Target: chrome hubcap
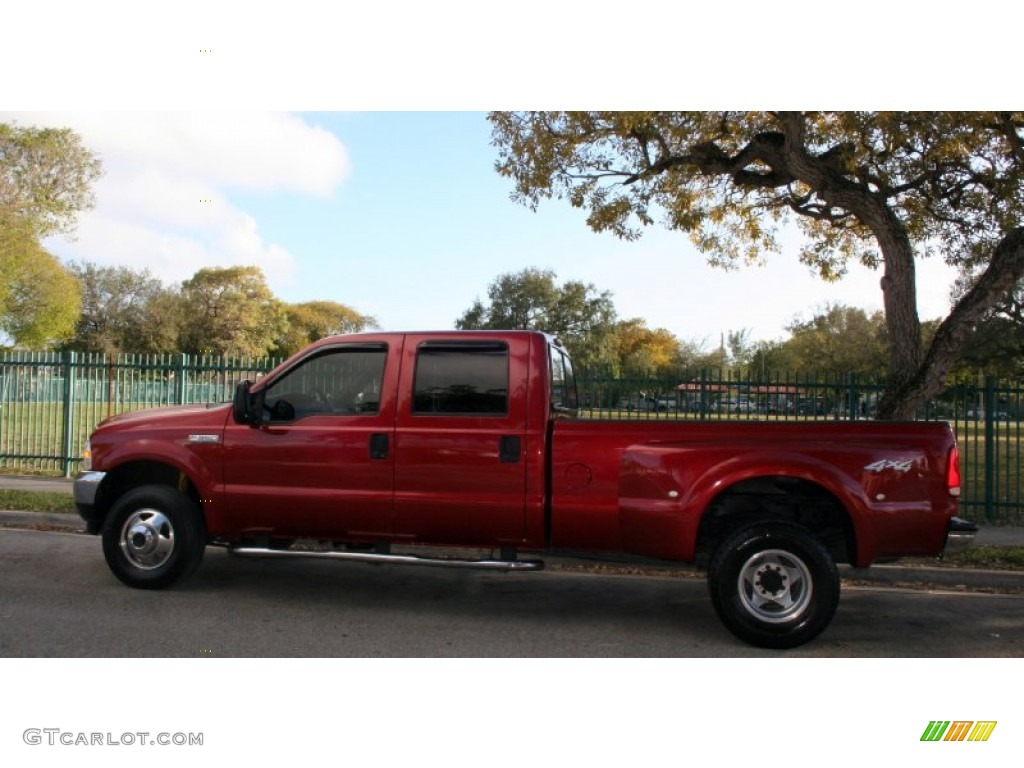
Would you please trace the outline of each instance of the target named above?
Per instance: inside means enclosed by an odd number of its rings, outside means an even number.
[[[132,565],[144,570],[152,570],[164,564],[173,552],[174,544],[174,530],[169,520],[161,511],[150,509],[141,509],[130,515],[123,526],[120,542],[121,551]]]
[[[812,579],[806,564],[792,553],[781,550],[766,550],[753,555],[740,569],[738,581],[738,591],[741,604],[748,613],[759,621],[770,623],[782,623],[798,618],[810,605],[813,590]]]

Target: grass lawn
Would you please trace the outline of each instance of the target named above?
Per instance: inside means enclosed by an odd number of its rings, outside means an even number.
[[[976,546],[958,555],[944,558],[943,562],[949,565],[1002,570],[1024,570],[1024,547],[1008,547]]]
[[[52,492],[12,490],[0,489],[0,509],[5,510],[77,514],[72,495]]]

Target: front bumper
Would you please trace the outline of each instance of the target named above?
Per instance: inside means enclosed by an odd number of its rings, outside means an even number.
[[[92,471],[80,472],[73,484],[73,495],[75,504],[79,514],[86,523],[86,533],[95,534],[99,532],[100,521],[97,517],[96,510],[96,498],[101,484],[105,477],[105,472]]]
[[[954,516],[949,520],[945,546],[943,550],[943,556],[949,556],[959,554],[965,551],[973,545],[979,529],[977,524]]]

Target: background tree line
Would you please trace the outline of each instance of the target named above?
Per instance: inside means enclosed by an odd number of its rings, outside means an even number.
[[[138,271],[125,267],[102,267],[90,264],[71,264],[70,271],[81,290],[81,313],[70,337],[59,345],[63,349],[112,354],[182,352],[194,355],[286,357],[324,336],[361,331],[377,325],[376,319],[334,301],[317,301],[289,304],[275,298],[258,266],[245,266],[201,269],[179,286],[167,287],[144,270]]]
[[[638,318],[619,319],[609,293],[575,280],[559,285],[550,271],[531,269],[499,277],[489,288],[487,304],[478,300],[456,321],[459,327],[538,327],[563,337],[581,364],[610,370],[750,366],[758,371],[844,368],[852,372],[884,372],[888,386],[879,406],[880,418],[908,417],[961,366],[1024,374],[1024,112],[495,112],[490,115],[498,172],[515,182],[514,199],[533,207],[554,196],[586,210],[590,227],[632,240],[660,217],[668,228],[687,233],[714,265],[742,265],[778,248],[775,224],[788,218],[797,221],[807,238],[796,256],[827,280],[841,279],[851,259],[880,270],[884,313],[869,315],[855,308],[829,307],[811,320],[794,321],[786,341],[751,343],[749,330],[732,330],[709,352],[703,343],[682,341]],[[93,207],[92,186],[102,173],[101,162],[73,131],[0,124],[0,331],[18,346],[113,352],[183,351],[195,354],[284,355],[327,333],[365,328],[375,321],[333,301],[288,305],[275,298],[256,267],[206,268],[175,288],[165,288],[148,273],[83,264],[65,266],[41,245],[47,235],[73,233],[78,214]],[[949,316],[923,323],[917,313],[914,259],[939,253],[962,272]]]
[[[611,292],[573,280],[559,285],[554,271],[531,268],[501,275],[489,285],[486,302],[479,299],[454,322],[458,329],[529,329],[545,331],[563,340],[579,367],[614,376],[636,374],[675,376],[699,370],[738,372],[768,381],[785,374],[850,373],[873,377],[885,377],[890,354],[888,328],[884,314],[838,304],[826,305],[809,318],[795,318],[786,328],[788,337],[775,340],[753,340],[751,329],[725,330],[719,339],[680,339],[664,328],[650,329],[643,318],[619,319]],[[1024,375],[1024,288],[1020,289],[971,331],[963,352],[950,369],[953,375],[981,370],[1006,375]],[[922,343],[927,345],[941,323],[936,319],[921,323]]]

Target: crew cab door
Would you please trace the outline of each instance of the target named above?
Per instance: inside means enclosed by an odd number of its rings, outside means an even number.
[[[393,491],[393,439],[398,353],[383,342],[343,343],[316,349],[269,384],[263,396],[263,419],[259,427],[231,423],[225,432],[224,474],[230,515],[235,529],[257,534],[357,539],[391,535]]]
[[[395,442],[395,537],[429,543],[483,545],[520,542],[524,539],[527,465],[527,409],[526,384],[528,357],[525,343],[517,340],[443,340],[424,335],[407,335],[403,357]]]

